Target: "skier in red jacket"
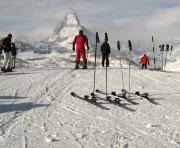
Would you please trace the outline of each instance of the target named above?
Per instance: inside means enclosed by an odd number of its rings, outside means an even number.
[[[73,43],[73,51],[75,51],[75,44],[76,46],[76,65],[75,69],[79,69],[79,64],[78,66],[80,59],[81,55],[82,56],[83,62],[83,69],[87,69],[87,62],[86,58],[85,45],[86,45],[88,51],[89,49],[88,38],[84,35],[83,34],[83,30],[80,30],[79,33],[79,35],[75,36]]]
[[[142,67],[140,68],[145,69],[143,68],[147,69],[147,63],[149,66],[149,60],[148,55],[147,57],[145,53],[144,56],[140,58],[140,64],[142,64]]]

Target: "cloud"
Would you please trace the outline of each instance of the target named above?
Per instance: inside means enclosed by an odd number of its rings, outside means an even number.
[[[137,39],[139,40],[150,39],[153,34],[158,38],[162,40],[176,37],[180,37],[179,25],[180,23],[179,19],[180,11],[180,0],[153,0],[149,1],[145,0],[75,0],[31,0],[5,0],[7,1],[0,0],[1,5],[0,6],[1,13],[0,18],[1,22],[0,26],[0,30],[1,36],[7,34],[7,32],[15,32],[16,38],[20,38],[22,36],[27,36],[31,39],[40,38],[50,35],[52,31],[56,25],[56,23],[63,19],[65,14],[70,11],[75,11],[80,19],[82,25],[94,32],[98,31],[102,36],[105,32],[109,32],[110,40],[113,44],[117,40]]]

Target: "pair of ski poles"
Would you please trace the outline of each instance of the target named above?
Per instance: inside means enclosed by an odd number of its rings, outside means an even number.
[[[96,38],[95,51],[95,56],[94,69],[94,79],[93,92],[90,94],[93,96],[95,96],[95,92],[96,78],[96,62],[97,50],[97,46],[100,41],[99,38],[98,32],[96,32]],[[106,65],[106,98],[107,96],[107,63]],[[108,36],[106,32],[105,35],[105,40],[108,41]]]
[[[129,58],[128,56],[129,62],[129,94],[131,91],[131,57],[132,45],[130,40],[128,40],[129,54]],[[124,86],[124,79],[123,70],[122,66],[121,59],[120,60],[121,71],[122,77],[123,89],[123,91],[125,87]],[[120,52],[121,48],[120,41],[117,42],[117,47]]]
[[[90,94],[93,96],[95,96],[95,92],[96,78],[96,60],[97,50],[97,46],[100,41],[99,39],[98,32],[96,32],[96,37],[95,52],[95,56],[94,71],[94,79],[93,92]],[[130,40],[128,40],[129,52],[129,93],[131,88],[130,85],[131,87],[131,78],[130,80],[131,74],[131,63],[130,65],[131,59],[130,61],[131,57],[132,45]],[[120,59],[121,72],[122,74],[123,90],[124,88],[124,78],[122,64]],[[106,66],[106,98],[107,96],[107,64]],[[121,46],[120,45],[120,40],[119,42],[118,40],[117,45],[118,50],[120,50]],[[105,34],[105,40],[109,41],[108,40],[108,36],[106,32]]]

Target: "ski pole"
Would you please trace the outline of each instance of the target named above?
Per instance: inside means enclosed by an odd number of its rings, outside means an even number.
[[[123,72],[122,65],[120,57],[119,57],[121,69],[121,73],[123,86],[123,91],[124,89],[124,79]],[[120,42],[119,40],[117,43],[117,48],[120,52],[121,47]]]
[[[107,97],[107,64],[106,66],[106,99]]]
[[[162,58],[162,71],[163,69],[163,47],[164,49],[163,45],[159,45],[160,51],[160,58]],[[161,55],[162,53],[162,57]]]
[[[123,87],[123,91],[124,89],[124,79],[122,66],[121,59],[120,61],[121,69],[122,77]]]
[[[171,45],[170,51],[171,49],[170,54],[170,58],[172,61],[172,56],[173,46]]]
[[[87,66],[88,64],[88,57],[89,49],[87,49],[86,62]]]
[[[153,51],[154,63],[154,68],[155,70],[155,65],[156,61],[155,56],[155,52],[154,41],[154,37],[152,35],[152,47]]]
[[[169,44],[166,44],[166,55],[165,62],[165,66],[166,68],[167,58],[167,54],[169,50]],[[164,69],[165,69],[165,68],[164,67]]]
[[[161,48],[162,48],[162,70],[164,70],[164,53],[163,55],[164,51],[164,43]]]
[[[98,42],[99,44],[99,39],[98,32],[96,32],[96,41],[94,42],[96,42],[95,46],[95,50],[94,53],[95,51],[95,56],[94,69],[94,82],[93,91],[93,95],[95,95],[94,91],[95,93],[95,88],[96,78],[95,80],[96,76],[96,60],[97,46]]]
[[[131,86],[130,88],[131,83],[130,78],[131,74],[130,76],[131,73],[130,72],[131,68],[130,63],[131,62],[130,59],[132,49],[132,45],[130,40],[128,40],[129,52],[129,92],[130,94],[130,90]]]
[[[109,85],[107,84],[107,61],[106,61],[106,98],[107,98],[107,85]],[[107,41],[108,42],[108,36],[107,33],[105,33],[105,41]],[[106,55],[107,57],[108,55]],[[106,51],[106,52],[108,52]],[[107,53],[106,54],[107,54]],[[107,60],[107,59],[106,59]]]

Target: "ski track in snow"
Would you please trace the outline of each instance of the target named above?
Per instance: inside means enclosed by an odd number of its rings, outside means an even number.
[[[82,97],[91,93],[93,84],[93,69],[81,70],[74,70],[66,67],[74,67],[74,63],[67,60],[62,61],[63,57],[53,59],[49,58],[40,60],[33,60],[34,67],[30,69],[18,69],[14,72],[10,74],[2,74],[0,77],[1,89],[0,104],[0,148],[9,147],[13,146],[19,148],[37,147],[42,148],[56,147],[93,148],[95,147],[100,148],[129,148],[133,147],[142,148],[168,147],[176,148],[180,147],[180,103],[179,83],[180,75],[177,73],[164,73],[153,71],[144,71],[137,69],[133,69],[131,74],[132,92],[138,90],[141,92],[149,92],[151,97],[160,104],[155,105],[144,99],[133,97],[133,101],[137,102],[137,105],[132,105],[125,100],[121,99],[121,103],[126,104],[127,107],[135,110],[135,112],[129,111],[122,107],[111,104],[104,100],[106,95],[96,94],[103,99],[97,101],[110,110],[105,110],[87,102],[71,96],[70,93],[73,91]],[[119,68],[112,68],[110,67],[108,71],[108,92],[115,91],[120,93],[122,88],[121,71]],[[97,78],[96,79],[96,88],[105,91],[105,69],[98,67],[96,71]],[[123,69],[125,83],[128,84],[128,69]],[[125,88],[129,87],[126,84]],[[168,93],[173,94],[168,96]]]

